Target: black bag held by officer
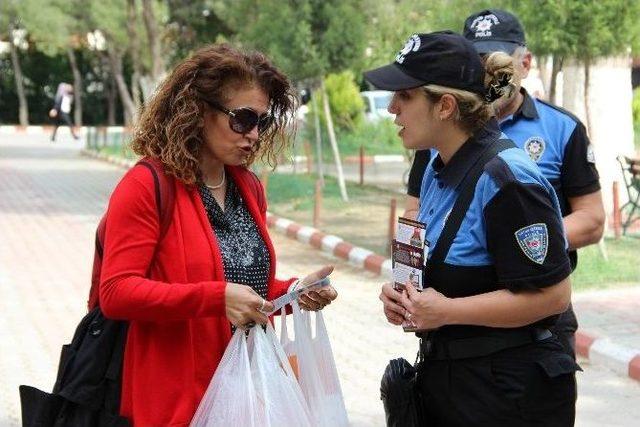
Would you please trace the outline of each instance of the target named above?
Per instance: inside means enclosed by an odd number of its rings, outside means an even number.
[[[106,213],[99,223],[96,233],[95,250],[92,277],[92,284],[89,296],[89,312],[78,324],[71,343],[62,347],[56,380],[51,394],[30,386],[23,385],[19,387],[23,427],[125,427],[131,425],[127,419],[119,415],[122,369],[128,322],[105,318],[99,306],[98,291],[103,254],[106,219]],[[160,219],[161,229],[160,239],[166,234],[174,205],[175,191],[170,178],[165,175],[159,162],[146,158],[133,167],[144,166],[153,174],[158,213]]]
[[[390,361],[386,368],[381,381],[381,386],[380,390],[385,412],[386,425],[390,427],[416,427],[425,426],[421,411],[421,402],[417,385],[417,378],[418,370],[413,366],[404,358],[398,358]]]

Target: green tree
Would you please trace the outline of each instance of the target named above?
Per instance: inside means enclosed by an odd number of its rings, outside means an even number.
[[[330,108],[339,131],[349,130],[353,131],[357,127],[362,124],[363,117],[364,103],[359,93],[359,89],[356,83],[354,74],[351,70],[347,70],[340,73],[330,74],[326,75],[326,86]],[[326,120],[323,111],[315,111],[312,106],[311,114],[319,114],[323,124]],[[318,91],[315,96],[321,95]]]
[[[102,0],[98,2],[91,2],[87,5],[88,9],[88,26],[98,32],[94,34],[97,42],[95,47],[99,52],[101,48],[99,40],[103,36],[107,60],[122,103],[125,121],[125,125],[130,125],[135,122],[136,114],[136,109],[124,76],[123,59],[129,48],[129,36],[127,32],[127,6],[124,0]]]
[[[4,0],[0,5],[0,37],[8,43],[13,70],[15,85],[19,103],[18,107],[19,111],[19,122],[21,126],[27,126],[29,123],[29,116],[28,105],[24,87],[24,78],[20,61],[19,48],[16,44],[16,42],[24,41],[24,37],[20,38],[21,23],[19,17],[19,3],[15,0]]]
[[[362,13],[362,0],[291,0],[276,2],[263,2],[256,0],[243,0],[224,4],[227,9],[220,7],[221,14],[226,14],[239,42],[248,46],[264,51],[288,74],[297,81],[305,80],[315,88],[319,88],[323,95],[323,104],[329,136],[334,156],[342,196],[344,200],[348,200],[337,142],[325,85],[325,78],[328,73],[336,73],[350,68],[360,71],[365,47],[365,19]]]
[[[168,62],[173,63],[186,57],[194,50],[203,45],[214,42],[219,38],[228,38],[232,36],[233,32],[228,23],[219,14],[215,5],[216,1],[212,0],[167,0],[168,18],[167,26]]]
[[[76,125],[82,126],[82,109],[83,80],[79,68],[75,50],[83,47],[87,29],[85,25],[86,21],[82,15],[83,10],[81,0],[53,0],[44,3],[38,0],[22,0],[20,4],[20,14],[26,28],[39,50],[50,56],[54,56],[60,53],[64,53],[68,59],[74,79],[74,116]]]
[[[163,50],[161,40],[161,32],[158,21],[157,16],[160,12],[160,3],[156,0],[142,0],[142,14],[147,36],[148,46],[150,50],[151,70],[151,76],[155,87],[166,73],[166,69]]]

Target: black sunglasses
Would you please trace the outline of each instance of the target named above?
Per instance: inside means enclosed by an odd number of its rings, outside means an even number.
[[[260,115],[250,107],[241,107],[236,109],[230,110],[216,103],[205,100],[211,107],[224,113],[229,116],[229,126],[236,133],[244,135],[250,133],[257,125],[259,134],[263,134],[273,123],[273,116],[267,113]]]

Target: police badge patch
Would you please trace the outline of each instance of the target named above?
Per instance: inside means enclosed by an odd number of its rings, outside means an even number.
[[[514,233],[516,239],[521,249],[528,258],[534,262],[541,265],[543,264],[547,254],[548,246],[548,233],[546,224],[542,223],[537,223],[521,228]]]
[[[545,151],[546,145],[545,141],[541,137],[537,136],[534,136],[528,139],[527,139],[524,145],[524,150],[530,157],[533,161],[537,162]]]

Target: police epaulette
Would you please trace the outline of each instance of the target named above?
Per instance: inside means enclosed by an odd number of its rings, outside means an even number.
[[[556,105],[544,100],[536,98],[539,102],[568,116],[572,119],[577,123],[582,124],[581,120],[574,114],[568,110],[562,107]]]

